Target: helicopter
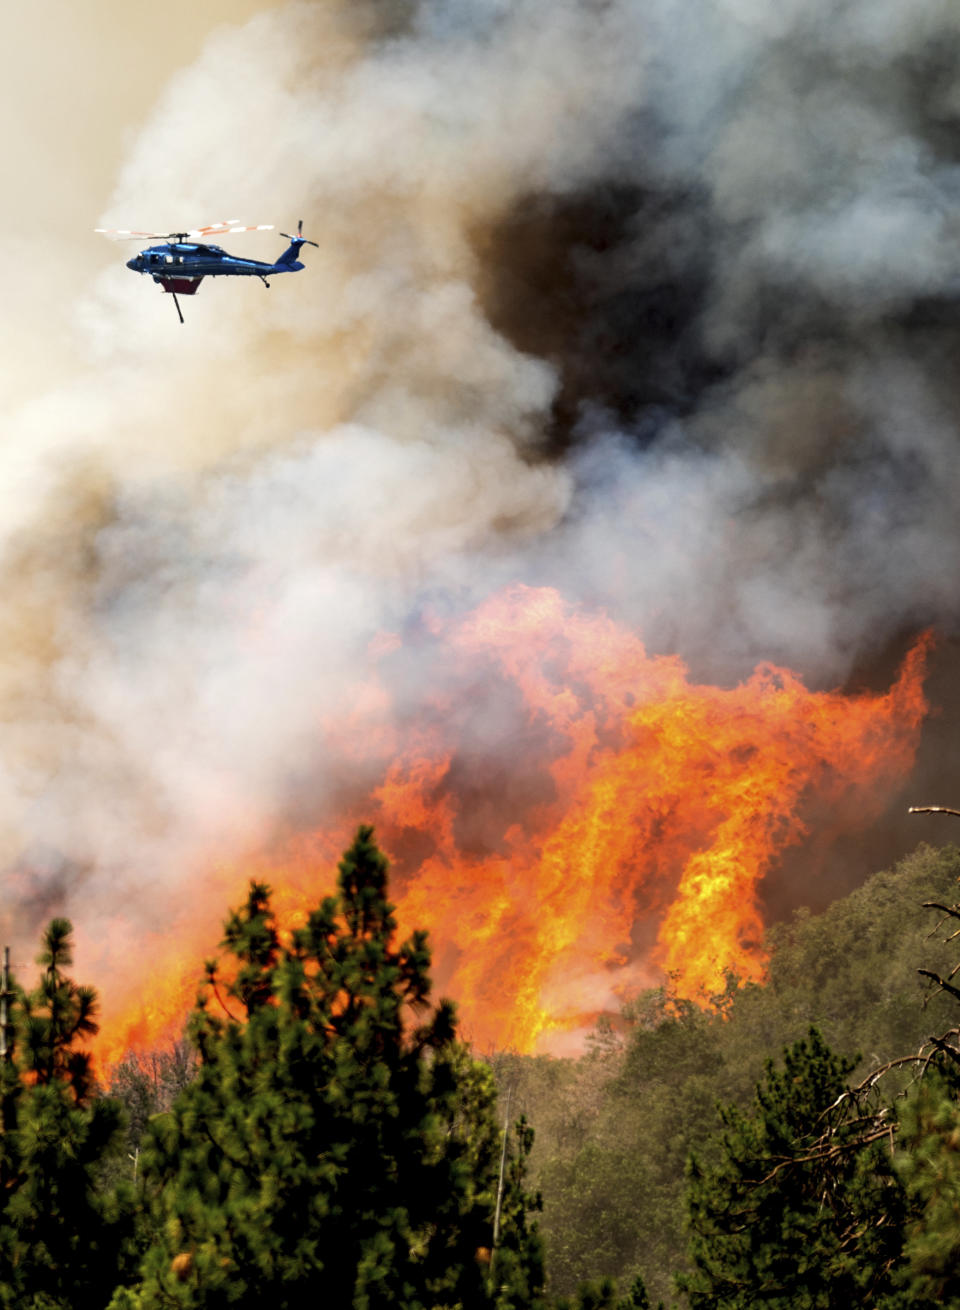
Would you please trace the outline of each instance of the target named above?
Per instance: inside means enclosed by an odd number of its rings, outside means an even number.
[[[238,220],[232,219],[182,232],[162,233],[112,229],[93,229],[99,233],[118,240],[158,239],[163,243],[143,249],[125,264],[128,268],[141,274],[149,274],[164,292],[172,294],[181,324],[185,322],[177,295],[195,295],[204,276],[256,276],[269,288],[268,275],[300,271],[305,267],[297,258],[303,245],[319,245],[302,237],[302,219],[298,222],[296,235],[279,233],[291,243],[273,264],[234,256],[208,240],[211,236],[273,229],[273,225],[237,226]]]

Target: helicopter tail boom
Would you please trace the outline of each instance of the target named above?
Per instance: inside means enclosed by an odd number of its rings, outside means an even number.
[[[301,248],[304,243],[302,239],[294,238],[288,247],[279,257],[275,263],[279,266],[291,267],[299,263],[298,258]]]

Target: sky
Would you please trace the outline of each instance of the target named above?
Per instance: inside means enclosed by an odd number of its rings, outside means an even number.
[[[956,310],[960,18],[948,0],[790,0],[547,0],[313,4],[171,3],[159,11],[54,0],[40,24],[23,9],[5,18],[11,63],[3,80],[5,214],[0,393],[0,854],[9,886],[0,921],[20,941],[55,909],[90,927],[120,907],[133,923],[181,915],[203,867],[313,817],[305,797],[336,798],[350,764],[318,743],[317,725],[341,710],[373,641],[416,625],[426,611],[461,614],[513,581],[559,588],[572,604],[607,612],[658,652],[681,654],[703,679],[734,683],[760,661],[784,662],[817,687],[888,677],[909,636],[929,625],[941,633],[940,700],[921,785],[949,778],[954,718],[949,701],[958,605]],[[303,218],[307,270],[272,285],[208,282],[188,301],[182,328],[167,297],[123,266],[135,249],[107,243],[94,227],[178,230],[230,216],[286,231]],[[392,689],[399,722],[415,719],[431,688],[410,664]],[[504,706],[499,737],[472,745],[509,757],[518,729]],[[255,259],[280,253],[275,232],[236,238]]]

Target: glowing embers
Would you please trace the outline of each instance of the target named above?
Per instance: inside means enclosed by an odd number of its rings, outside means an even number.
[[[765,966],[757,886],[787,846],[803,839],[802,807],[811,800],[854,812],[865,822],[882,809],[890,787],[910,770],[925,708],[922,686],[925,644],[915,647],[887,695],[853,697],[807,690],[791,672],[762,665],[745,683],[728,689],[692,684],[677,657],[648,656],[638,638],[607,618],[573,609],[553,590],[513,587],[493,597],[466,618],[428,620],[402,639],[382,634],[370,646],[370,668],[358,683],[350,712],[322,727],[325,756],[349,782],[330,808],[330,821],[210,880],[211,916],[238,902],[251,875],[272,883],[289,912],[315,902],[332,884],[335,861],[358,821],[371,821],[394,864],[392,891],[403,931],[429,929],[439,987],[458,1001],[464,1033],[481,1048],[556,1046],[564,1031],[581,1028],[628,988],[672,973],[678,993],[704,1002],[723,989],[726,973],[760,980]],[[162,966],[200,976],[200,956]],[[122,1042],[123,1022],[114,1027],[113,1045]]]

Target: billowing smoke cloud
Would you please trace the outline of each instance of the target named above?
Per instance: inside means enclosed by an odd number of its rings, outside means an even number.
[[[959,482],[954,450],[958,201],[956,60],[960,22],[950,6],[806,5],[777,9],[745,3],[676,5],[652,2],[638,16],[639,71],[600,187],[518,206],[503,226],[506,303],[492,299],[507,328],[561,362],[562,441],[593,436],[601,445],[580,458],[581,488],[596,479],[597,492],[579,495],[573,555],[595,558],[589,586],[611,556],[633,561],[632,577],[618,597],[654,643],[695,655],[709,647],[714,667],[753,659],[761,651],[829,679],[844,675],[864,649],[905,625],[954,622],[958,536],[952,526]],[[552,315],[539,322],[519,293],[540,286]],[[521,264],[511,262],[512,237],[520,239]]]
[[[227,217],[306,224],[308,270],[273,285],[205,282],[180,328],[168,298],[115,262],[85,292],[39,386],[11,389],[0,452],[0,570],[2,574],[0,853],[12,870],[17,934],[54,903],[87,924],[106,912],[168,916],[205,861],[262,840],[307,793],[332,798],[344,787],[344,760],[323,750],[320,725],[348,700],[371,640],[412,623],[425,606],[464,608],[509,579],[551,584],[636,626],[653,648],[678,651],[714,677],[738,677],[757,659],[785,660],[816,680],[841,681],[864,654],[918,623],[955,624],[959,567],[956,330],[960,15],[947,0],[769,4],[754,0],[519,0],[378,6],[354,1],[277,7],[212,35],[197,61],[177,71],[134,140],[97,226],[176,229]],[[408,665],[396,689],[399,716],[413,714],[426,689]],[[255,258],[277,252],[274,234],[245,239]]]

